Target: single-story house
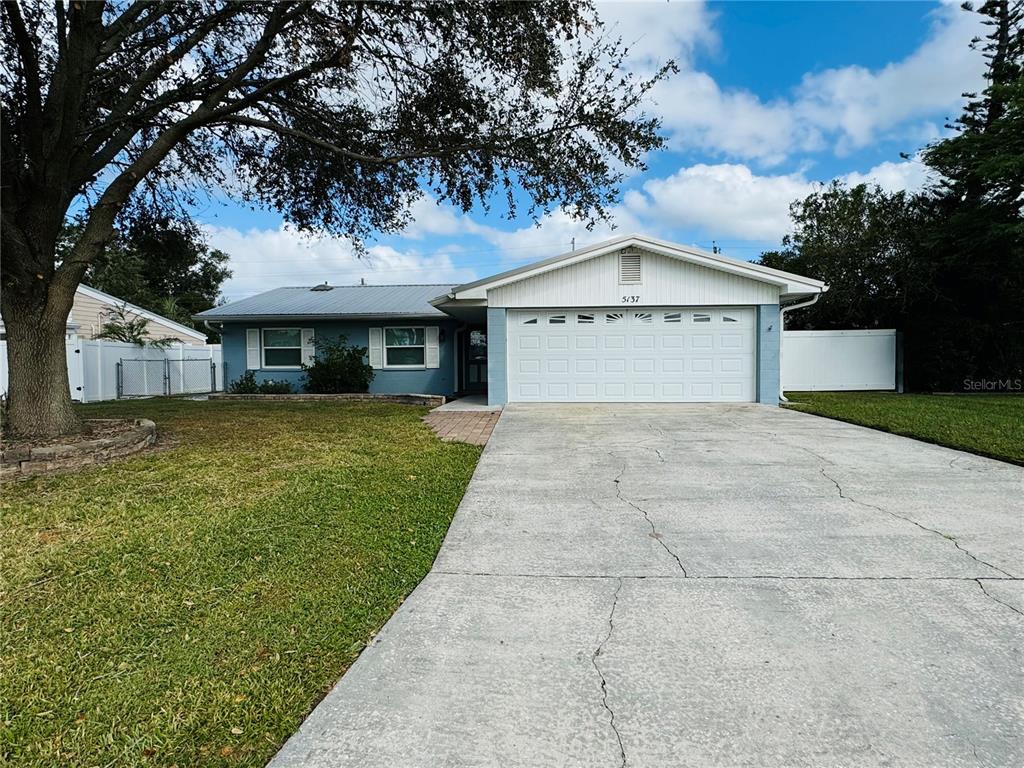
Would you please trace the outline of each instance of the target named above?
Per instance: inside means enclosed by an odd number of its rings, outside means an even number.
[[[368,347],[369,364],[376,370],[370,392],[457,395],[486,392],[489,402],[747,402],[778,404],[780,392],[780,351],[782,314],[787,308],[812,302],[828,288],[820,281],[641,235],[620,237],[462,285],[320,286],[279,288],[195,315],[221,330],[226,383],[253,369],[259,379],[285,379],[301,387],[301,364],[314,358],[316,338],[345,335],[350,344]]]
[[[204,346],[207,342],[207,335],[195,329],[81,283],[76,290],[72,308],[67,323],[67,334],[91,339],[100,332],[103,325],[114,317],[116,311],[123,307],[128,318],[141,317],[148,319],[146,336],[153,340],[169,339],[174,342],[192,346]],[[0,321],[0,341],[6,337],[2,321]]]

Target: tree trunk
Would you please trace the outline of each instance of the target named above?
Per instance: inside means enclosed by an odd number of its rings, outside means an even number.
[[[72,404],[66,358],[66,325],[71,302],[50,302],[35,311],[32,307],[17,306],[17,302],[4,301],[4,320],[9,368],[7,431],[19,437],[50,437],[82,431],[82,422]],[[58,306],[66,303],[68,312]]]

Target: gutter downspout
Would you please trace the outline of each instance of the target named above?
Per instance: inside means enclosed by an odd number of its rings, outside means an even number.
[[[813,305],[819,300],[821,293],[817,293],[810,299],[783,307],[780,307],[780,351],[779,355],[780,389],[779,396],[780,402],[784,403],[789,402],[784,393],[784,388],[782,382],[782,377],[784,346],[785,320],[785,313],[792,310],[807,307]]]

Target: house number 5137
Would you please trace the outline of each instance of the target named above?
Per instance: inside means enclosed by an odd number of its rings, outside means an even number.
[[[639,302],[640,298],[638,295],[622,295],[622,303],[627,304],[634,304]]]

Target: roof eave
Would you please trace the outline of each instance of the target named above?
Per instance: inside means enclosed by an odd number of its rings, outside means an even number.
[[[634,245],[663,255],[688,261],[751,279],[776,285],[785,292],[789,292],[790,286],[807,287],[811,293],[822,291],[824,283],[817,280],[734,259],[638,234],[634,234],[608,240],[589,247],[565,253],[480,280],[453,288],[451,294],[457,300],[461,294],[470,294],[464,298],[479,298],[479,293],[507,284],[527,279],[592,258],[604,255],[630,245]]]
[[[395,313],[325,314],[285,314],[281,315],[269,314],[221,315],[208,315],[202,314],[192,315],[193,319],[212,322],[268,322],[301,321],[306,322],[330,320],[372,320],[395,319],[447,319],[443,312],[418,312],[416,313]]]

